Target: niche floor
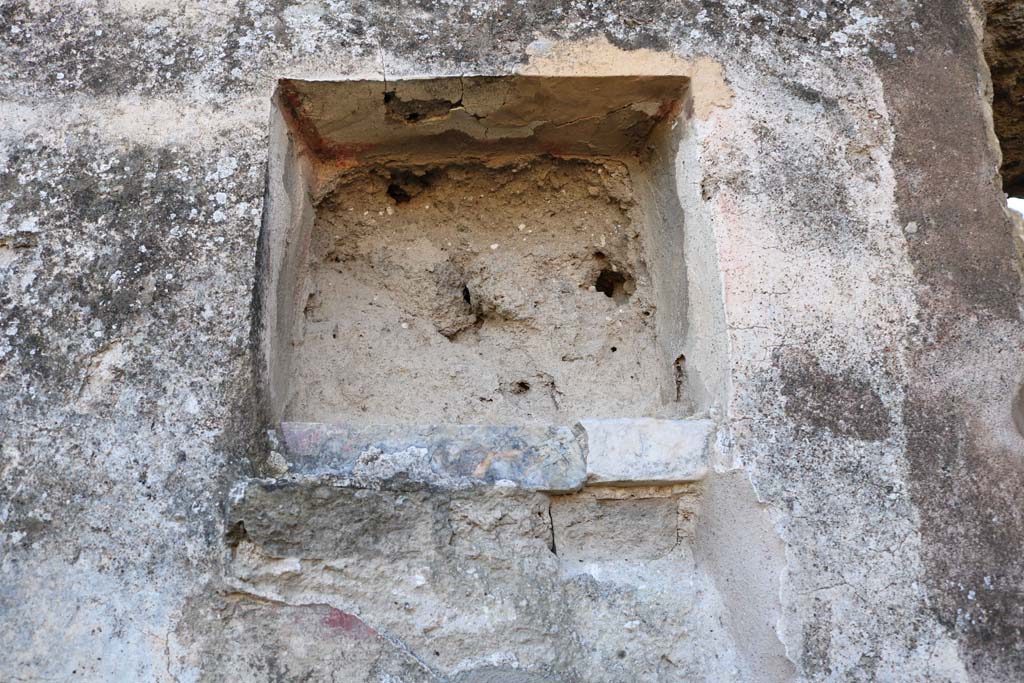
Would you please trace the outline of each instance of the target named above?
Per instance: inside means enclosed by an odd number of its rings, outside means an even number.
[[[583,417],[678,416],[680,403],[663,403],[659,388],[674,381],[657,348],[652,285],[645,265],[642,220],[627,167],[621,163],[535,158],[513,163],[363,169],[344,177],[333,193],[320,203],[313,231],[303,317],[298,335],[286,419],[299,421],[432,422],[515,424],[574,420]]]

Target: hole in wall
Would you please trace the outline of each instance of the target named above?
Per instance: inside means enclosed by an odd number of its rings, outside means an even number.
[[[596,291],[600,292],[611,298],[619,305],[627,303],[636,289],[635,283],[629,275],[614,268],[603,268],[598,274],[594,284]]]
[[[275,324],[279,335],[271,339],[272,404],[276,420],[432,422],[499,424],[582,417],[677,417],[690,411],[690,404],[671,400],[678,393],[662,340],[678,347],[687,307],[684,263],[661,255],[682,253],[682,232],[675,214],[669,227],[663,201],[678,201],[674,149],[678,134],[659,124],[677,115],[687,82],[683,76],[448,78],[393,82],[374,93],[374,83],[279,81],[278,102],[285,127],[313,172],[294,165],[293,176],[308,184],[309,206],[279,243]],[[288,311],[312,291],[319,297],[306,313]],[[649,252],[666,275],[656,289]],[[666,325],[657,313],[662,302],[673,309]],[[645,165],[665,145],[663,158]]]
[[[408,202],[429,187],[432,180],[430,172],[400,171],[391,171],[389,174],[390,180],[385,193],[398,204]]]
[[[392,183],[388,185],[387,192],[388,196],[392,198],[397,203],[404,203],[409,201],[412,197],[399,183]]]
[[[413,124],[446,116],[453,110],[462,106],[461,100],[453,101],[441,98],[433,99],[416,99],[404,100],[394,91],[388,91],[383,94],[386,114],[389,119],[409,124]]]

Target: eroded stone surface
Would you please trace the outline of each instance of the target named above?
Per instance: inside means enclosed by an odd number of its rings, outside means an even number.
[[[612,500],[606,515],[594,517],[594,506],[602,503],[593,493],[555,497],[512,488],[376,491],[324,484],[313,489],[300,485],[268,483],[250,486],[228,509],[235,543],[225,578],[231,596],[242,605],[266,603],[304,608],[313,597],[360,620],[344,619],[358,633],[370,629],[389,638],[428,668],[456,681],[496,680],[616,683],[626,680],[648,683],[695,679],[739,682],[738,655],[720,623],[720,600],[711,578],[695,570],[690,550],[692,512],[696,497],[691,490],[648,499]],[[300,670],[323,645],[303,633],[289,639],[301,653],[277,659]],[[609,554],[608,538],[638,540],[639,555],[624,547]],[[224,664],[239,660],[237,655],[208,665],[214,677],[231,673]],[[638,514],[618,514],[622,504],[635,506]],[[642,514],[650,502],[660,511],[656,516]],[[570,530],[578,521],[587,527]]]
[[[221,672],[225,680],[259,680],[266,676],[287,680],[350,681],[382,681],[409,683],[441,683],[447,679],[432,671],[408,652],[356,616],[325,604],[292,605],[243,595],[234,595],[222,606],[223,636],[240,645],[227,652],[210,652],[211,659],[207,662],[208,670]],[[296,633],[303,633],[304,646],[296,648],[293,644]],[[260,656],[250,656],[251,651],[260,651]]]
[[[586,476],[584,454],[572,430],[568,427],[449,425],[412,426],[396,425],[353,425],[285,422],[281,429],[289,471],[296,474],[328,474],[368,481],[406,480],[421,483],[457,487],[477,483],[513,485],[535,491],[568,492],[580,489]]]

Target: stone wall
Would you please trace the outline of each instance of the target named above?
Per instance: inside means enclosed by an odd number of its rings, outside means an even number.
[[[1024,673],[1023,443],[1011,407],[1024,375],[1018,258],[1002,192],[980,6],[966,2],[475,2],[252,2],[11,0],[0,5],[0,384],[0,671],[7,680],[740,681],[1017,681]],[[707,387],[698,419],[715,425],[703,475],[554,491],[504,480],[443,482],[415,475],[417,451],[364,452],[377,475],[357,480],[287,471],[292,454],[273,443],[259,343],[258,254],[272,140],[273,95],[280,79],[380,81],[462,75],[626,76],[654,72],[683,74],[693,98],[677,120],[676,184],[686,230],[688,306],[710,323],[697,344]]]

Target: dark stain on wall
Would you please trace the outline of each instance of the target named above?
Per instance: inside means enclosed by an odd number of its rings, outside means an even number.
[[[866,380],[857,376],[851,369],[836,373],[827,371],[814,359],[804,353],[780,359],[780,374],[786,414],[798,423],[811,425],[819,429],[827,429],[837,435],[871,441],[881,440],[889,436],[891,429],[889,412],[878,394]]]
[[[1015,341],[1006,345],[1005,366],[1020,365],[1019,279],[1010,223],[1005,214],[998,172],[998,150],[991,143],[988,117],[976,93],[984,87],[984,67],[966,7],[959,2],[945,1],[925,4],[917,12],[918,29],[907,28],[902,40],[916,49],[895,60],[878,57],[877,62],[896,133],[894,166],[899,217],[904,222],[916,221],[923,229],[907,239],[915,276],[920,328],[910,342],[903,417],[906,430],[911,494],[919,514],[929,607],[959,641],[961,654],[973,681],[1020,680],[1024,670],[1024,547],[1024,515],[1020,509],[1019,492],[1024,486],[1024,458],[983,438],[1002,428],[990,411],[982,411],[978,397],[986,370],[974,374],[963,364],[972,349],[991,341],[994,329],[1011,330]],[[963,369],[951,383],[949,373]],[[1012,396],[1006,395],[1007,416]]]

